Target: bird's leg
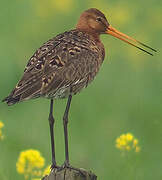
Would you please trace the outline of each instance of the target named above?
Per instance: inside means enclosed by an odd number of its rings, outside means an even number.
[[[68,144],[68,132],[67,128],[68,120],[68,115],[69,111],[72,98],[72,95],[69,95],[66,107],[63,118],[64,131],[65,145],[65,158],[64,167],[68,167],[70,165],[69,163],[69,159]]]
[[[50,129],[51,143],[52,157],[52,164],[51,169],[56,168],[57,168],[55,156],[55,150],[54,135],[54,123],[55,121],[53,115],[53,100],[52,98],[50,104],[50,108],[49,119],[48,117],[49,121]]]
[[[84,174],[80,169],[72,167],[69,162],[69,158],[68,143],[68,132],[67,128],[68,120],[68,115],[69,111],[72,98],[72,95],[69,95],[66,107],[63,118],[64,131],[65,145],[65,161],[63,165],[59,168],[57,169],[60,170],[61,170],[65,168],[69,168],[75,170],[79,172],[84,176],[85,176]]]

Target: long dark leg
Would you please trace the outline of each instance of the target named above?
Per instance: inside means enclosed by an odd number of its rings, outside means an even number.
[[[52,157],[52,164],[51,168],[53,168],[58,167],[56,165],[55,154],[55,150],[54,135],[54,123],[55,121],[53,115],[53,99],[51,99],[50,106],[49,121],[50,129],[51,143]]]
[[[72,98],[72,95],[69,95],[66,107],[63,118],[64,130],[65,144],[65,161],[64,165],[67,166],[69,166],[69,159],[68,144],[68,132],[67,128],[68,120],[68,115],[71,102]]]
[[[69,158],[68,143],[68,132],[67,128],[68,120],[68,115],[69,111],[72,98],[72,95],[69,95],[66,107],[63,118],[64,129],[65,145],[65,161],[62,167],[60,167],[60,170],[64,168],[68,168],[73,169],[80,172],[83,176],[85,176],[84,174],[80,169],[72,167],[69,162]]]

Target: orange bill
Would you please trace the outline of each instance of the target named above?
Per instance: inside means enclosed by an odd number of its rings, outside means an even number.
[[[139,41],[138,41],[135,39],[126,35],[127,34],[122,33],[111,26],[110,25],[106,31],[106,33],[111,35],[131,45],[147,53],[148,54],[153,56],[153,54],[147,50],[144,49],[136,45],[135,44],[135,43],[140,45],[146,48],[147,48],[152,51],[157,52],[156,50],[144,44]]]

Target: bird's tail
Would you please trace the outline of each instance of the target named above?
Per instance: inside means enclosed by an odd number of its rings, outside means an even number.
[[[40,91],[41,85],[39,82],[38,86],[30,87],[27,88],[27,87],[20,89],[16,89],[18,88],[13,89],[11,93],[8,95],[10,96],[8,96],[2,100],[2,102],[6,102],[9,106],[29,99],[32,99],[40,97]]]
[[[11,92],[11,94],[3,99],[2,102],[6,102],[10,107],[10,105],[14,105],[14,104],[19,102],[20,100],[20,95],[19,95],[15,97],[13,97],[14,92]]]

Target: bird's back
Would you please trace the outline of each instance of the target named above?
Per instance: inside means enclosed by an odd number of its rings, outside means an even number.
[[[67,97],[70,93],[75,94],[88,85],[93,79],[98,71],[101,64],[104,58],[104,49],[101,43],[98,44],[93,37],[86,33],[81,31],[76,30],[72,30],[61,34],[48,41],[39,48],[30,59],[24,71],[23,77],[21,79],[8,97],[7,97],[2,101],[6,101],[8,105],[11,105],[24,100],[40,97],[55,98],[63,98]]]

